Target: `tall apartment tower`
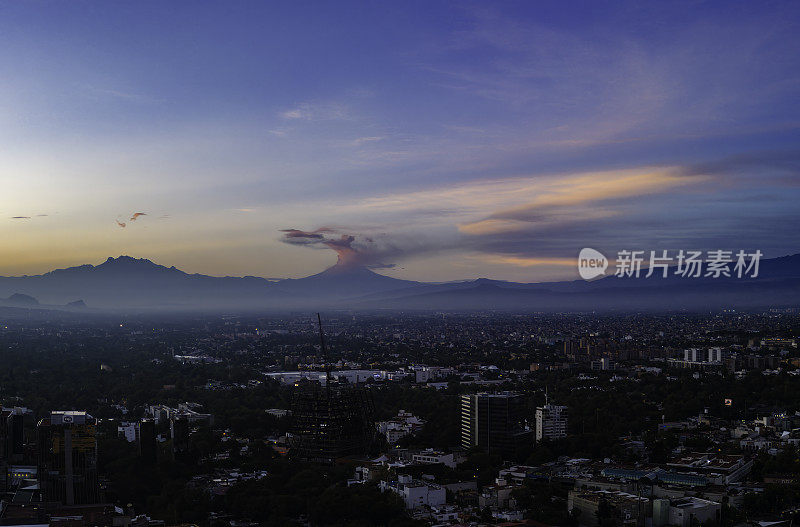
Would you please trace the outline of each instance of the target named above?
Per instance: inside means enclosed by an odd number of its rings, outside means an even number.
[[[173,416],[170,420],[170,435],[172,443],[172,451],[175,459],[187,459],[190,453],[190,438],[191,430],[189,421],[186,416],[179,415]]]
[[[722,349],[718,347],[708,349],[708,362],[713,363],[722,363]]]
[[[96,425],[95,418],[83,411],[53,411],[50,416],[41,420],[37,427],[38,450],[39,454],[38,471],[43,496],[46,501],[60,502],[66,505],[85,504],[95,504],[100,502],[99,487],[97,476],[97,456]]]
[[[9,467],[13,464],[22,462],[24,457],[23,430],[23,410],[20,408],[4,408],[0,406],[0,491],[5,491],[8,484],[8,479]]]
[[[155,463],[157,460],[157,455],[158,449],[157,444],[155,422],[151,419],[142,419],[138,424],[137,443],[139,455],[143,462],[148,463]]]
[[[526,408],[524,399],[522,395],[510,392],[500,393],[481,393],[461,396],[461,444],[465,449],[478,447],[486,451],[498,453],[506,457],[513,456],[516,449],[530,439],[532,432],[525,427]]]
[[[568,419],[566,406],[560,406],[549,404],[536,408],[536,441],[560,439],[566,437]]]

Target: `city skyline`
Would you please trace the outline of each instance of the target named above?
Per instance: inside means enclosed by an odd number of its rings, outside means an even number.
[[[126,254],[209,275],[303,277],[333,265],[343,246],[355,248],[360,262],[392,277],[428,281],[489,277],[528,282],[574,278],[576,253],[586,245],[607,253],[625,249],[761,249],[768,258],[799,252],[797,226],[800,58],[796,4],[777,2],[768,6],[745,3],[583,4],[579,17],[555,3],[457,4],[438,2],[410,5],[210,3],[186,9],[187,3],[69,4],[2,2],[0,66],[7,74],[0,88],[0,132],[5,148],[0,161],[0,275],[35,274]]]

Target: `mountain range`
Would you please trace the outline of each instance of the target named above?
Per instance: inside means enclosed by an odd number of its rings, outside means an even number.
[[[201,310],[295,310],[345,308],[352,309],[435,310],[459,311],[480,309],[541,312],[631,310],[641,311],[742,309],[772,307],[792,307],[800,305],[800,254],[761,260],[758,278],[683,278],[678,276],[641,278],[620,278],[611,276],[587,282],[582,280],[555,282],[523,283],[484,279],[445,283],[426,283],[393,278],[379,274],[365,267],[338,264],[320,273],[300,279],[273,280],[257,277],[218,277],[187,273],[176,268],[159,265],[149,260],[123,256],[108,259],[102,264],[77,266],[32,276],[0,277],[0,306],[75,309],[151,309],[188,311]]]

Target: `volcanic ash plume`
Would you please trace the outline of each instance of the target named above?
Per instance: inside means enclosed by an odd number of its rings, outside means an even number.
[[[284,229],[281,241],[288,244],[315,247],[326,247],[335,251],[338,257],[336,266],[340,268],[368,267],[373,268],[391,268],[395,265],[381,262],[380,257],[387,257],[387,251],[380,249],[371,238],[342,233],[333,228],[323,227],[312,231],[306,231],[298,229]]]

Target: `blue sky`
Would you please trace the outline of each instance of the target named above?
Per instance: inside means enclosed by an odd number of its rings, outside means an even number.
[[[394,276],[428,281],[486,276],[529,281],[575,277],[574,258],[584,245],[612,253],[624,249],[760,249],[769,257],[798,252],[798,168],[800,164],[800,6],[791,2],[138,2],[0,2],[0,274],[29,274],[128,253],[191,271],[225,275],[304,276],[337,261],[328,244],[288,244],[282,229],[321,230],[327,241],[349,236],[362,261]]]

